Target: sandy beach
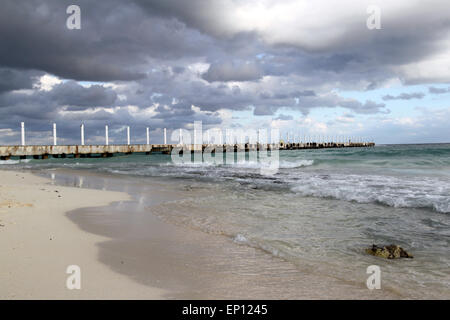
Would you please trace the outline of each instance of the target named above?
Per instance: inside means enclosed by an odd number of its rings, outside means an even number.
[[[55,186],[50,184],[49,180],[27,173],[1,170],[0,175],[0,258],[1,263],[0,274],[0,299],[153,299],[162,297],[163,290],[140,284],[123,275],[117,273],[98,261],[98,243],[106,238],[82,231],[65,216],[66,212],[82,206],[87,207],[104,206],[114,201],[124,201],[130,198],[124,193]],[[81,269],[82,290],[70,290],[66,288],[66,268],[70,265],[78,265]]]
[[[163,218],[154,216],[151,212],[165,205],[166,200],[202,194],[203,190],[192,190],[184,185],[151,183],[137,179],[122,179],[118,177],[93,175],[85,172],[58,172],[53,180],[27,173],[1,170],[0,240],[2,244],[0,254],[2,264],[0,278],[0,298],[7,299],[343,299],[347,298],[390,299],[403,297],[392,290],[370,291],[365,288],[365,274],[357,276],[362,279],[356,285],[342,280],[306,269],[302,270],[290,262],[272,255],[260,249],[238,244],[218,230],[205,232],[188,227],[181,221],[167,221]],[[66,285],[66,268],[70,265],[78,265],[81,269],[82,290],[67,290]],[[169,211],[178,209],[170,206]],[[78,184],[84,182],[83,188]]]

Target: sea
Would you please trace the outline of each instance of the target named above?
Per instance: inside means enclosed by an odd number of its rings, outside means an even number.
[[[165,221],[218,236],[225,236],[238,246],[248,246],[295,265],[299,272],[310,272],[334,277],[350,284],[356,281],[364,287],[368,266],[375,265],[380,267],[383,286],[405,298],[450,298],[450,144],[412,144],[408,145],[376,145],[376,147],[297,150],[282,150],[277,153],[277,170],[270,174],[260,169],[264,165],[259,159],[248,155],[228,162],[194,161],[173,161],[171,155],[159,154],[134,154],[103,158],[74,158],[39,160],[10,160],[0,162],[1,169],[28,170],[46,175],[65,170],[77,172],[91,172],[105,176],[118,177],[129,183],[135,179],[150,184],[155,181],[188,191],[184,197],[165,201],[164,205],[149,207],[148,212]],[[399,245],[413,255],[413,259],[386,260],[368,255],[364,250],[374,244],[381,246],[393,244]]]

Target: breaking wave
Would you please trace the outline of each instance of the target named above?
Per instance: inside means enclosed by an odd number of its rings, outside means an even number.
[[[303,175],[301,181],[297,183],[290,189],[294,192],[304,196],[324,197],[361,203],[378,203],[394,207],[419,208],[429,208],[442,213],[450,213],[450,182],[434,178],[424,178],[418,179],[376,175],[326,174]]]

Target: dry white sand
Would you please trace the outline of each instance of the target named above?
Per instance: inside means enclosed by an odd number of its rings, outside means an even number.
[[[103,206],[115,201],[129,200],[129,196],[125,193],[55,186],[49,180],[26,173],[0,170],[0,299],[157,299],[163,297],[164,291],[134,281],[130,278],[112,271],[108,266],[98,261],[98,243],[106,239],[103,237],[82,231],[64,215],[75,208]],[[70,275],[65,272],[69,265],[78,265],[81,269],[81,289],[69,290],[65,284]]]

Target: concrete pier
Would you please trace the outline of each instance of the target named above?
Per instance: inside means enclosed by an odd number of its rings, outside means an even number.
[[[126,145],[69,145],[65,146],[59,145],[30,145],[24,146],[20,145],[12,146],[0,146],[0,160],[8,160],[12,157],[18,157],[23,160],[29,157],[35,159],[48,159],[49,155],[55,158],[62,158],[71,157],[78,158],[101,157],[110,157],[116,154],[124,154],[141,153],[150,154],[154,152],[169,154],[176,148],[181,152],[204,152],[216,148],[225,152],[243,152],[263,150],[288,150],[311,149],[334,148],[363,147],[372,147],[376,145],[371,142],[352,142],[342,143],[328,142],[288,143],[282,143],[275,144],[251,144],[247,143],[225,144],[194,144],[190,145],[172,144],[148,144]]]

